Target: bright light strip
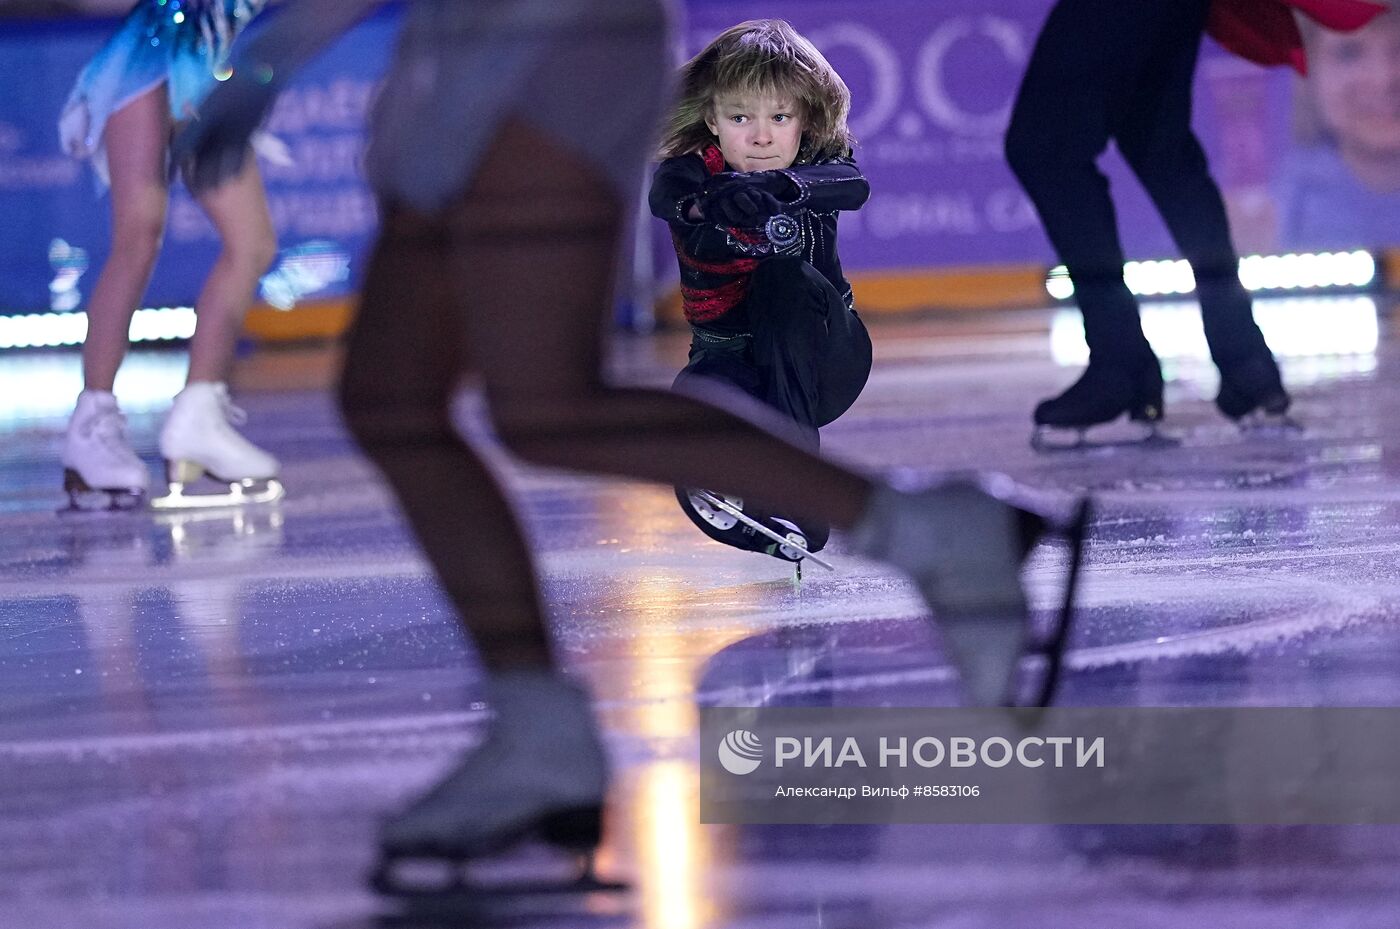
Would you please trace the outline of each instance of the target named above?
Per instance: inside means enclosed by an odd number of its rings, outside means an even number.
[[[0,316],[0,349],[60,347],[81,345],[87,333],[87,317],[84,312],[68,313],[49,313],[14,316]],[[193,307],[164,307],[138,310],[134,315],[130,329],[131,342],[150,342],[187,340],[193,335],[196,319]]]
[[[1379,313],[1376,300],[1368,295],[1313,297],[1266,297],[1255,301],[1255,317],[1274,354],[1281,358],[1309,358],[1329,356],[1375,356],[1379,343]],[[1144,306],[1141,310],[1142,327],[1154,351],[1163,359],[1209,360],[1209,353],[1201,325],[1197,303],[1178,300]],[[1051,353],[1056,363],[1065,366],[1082,366],[1088,360],[1081,315],[1076,309],[1058,309],[1051,322]]]
[[[1143,296],[1176,295],[1191,293],[1195,288],[1195,278],[1190,265],[1186,260],[1136,261],[1127,262],[1124,267],[1124,279],[1132,293]]]
[[[1344,288],[1353,289],[1370,287],[1377,278],[1377,261],[1370,252],[1359,250],[1348,252],[1245,256],[1239,263],[1239,276],[1246,289],[1252,292]],[[1184,295],[1195,291],[1195,279],[1189,263],[1184,260],[1132,261],[1124,265],[1124,280],[1131,292],[1138,296]],[[1050,296],[1058,300],[1068,300],[1075,292],[1065,266],[1055,266],[1048,274],[1045,285]]]
[[[79,352],[14,352],[0,360],[0,426],[17,421],[67,419],[83,386],[82,363]],[[122,410],[131,416],[168,411],[171,398],[184,387],[188,366],[186,352],[139,348],[127,356],[116,379],[115,391]]]

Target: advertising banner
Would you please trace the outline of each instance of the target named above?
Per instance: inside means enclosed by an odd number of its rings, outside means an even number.
[[[1017,86],[1051,0],[689,0],[677,39],[677,57],[691,55],[722,29],[749,18],[786,17],[823,50],[851,87],[858,159],[873,187],[868,205],[842,219],[842,256],[848,273],[1007,265],[1049,265],[1053,258],[1034,212],[1003,160],[1002,140]],[[1352,37],[1305,31],[1312,66],[1307,82],[1284,69],[1264,69],[1229,55],[1207,39],[1197,77],[1194,121],[1231,212],[1237,244],[1243,253],[1340,250],[1400,244],[1400,13],[1389,13]],[[71,19],[51,22],[7,22],[0,36],[0,61],[8,78],[0,118],[0,313],[80,308],[110,244],[109,212],[88,166],[69,160],[59,149],[55,124],[76,73],[113,30],[111,20]],[[391,4],[316,60],[282,97],[268,128],[289,147],[294,165],[263,164],[282,251],[261,296],[275,305],[351,291],[375,224],[374,204],[360,173],[365,118],[393,47],[400,6]],[[214,232],[182,187],[175,185],[164,254],[153,279],[147,305],[190,304],[218,250]],[[1102,160],[1112,186],[1130,258],[1176,257],[1176,249],[1136,181],[1111,148]],[[671,264],[668,248],[658,248],[657,268]]]

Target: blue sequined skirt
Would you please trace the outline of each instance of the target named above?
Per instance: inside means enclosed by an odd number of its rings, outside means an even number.
[[[63,148],[76,158],[90,158],[104,185],[108,176],[104,134],[106,123],[113,113],[160,84],[166,85],[171,117],[176,121],[190,118],[226,70],[229,48],[234,38],[261,9],[267,0],[141,0],[124,19],[118,30],[87,64],[75,83],[58,125]]]

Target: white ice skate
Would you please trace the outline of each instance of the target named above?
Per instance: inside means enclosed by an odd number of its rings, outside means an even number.
[[[169,490],[166,495],[152,500],[153,508],[168,509],[270,503],[281,498],[285,492],[277,477],[281,466],[276,459],[244,438],[233,427],[246,421],[246,414],[230,401],[224,383],[192,382],[178,395],[160,435],[160,450],[165,462]],[[229,488],[226,493],[192,494],[186,492],[188,485],[206,475]]]
[[[880,485],[874,493],[852,538],[858,551],[901,568],[915,581],[951,654],[971,705],[1047,705],[1054,697],[1073,604],[1089,508],[1083,500],[1057,518],[1034,511],[1025,490],[1000,475],[950,482],[911,493]],[[1028,606],[1019,575],[1024,561],[1036,544],[1048,534],[1063,535],[1071,547],[1062,606],[1049,635],[1038,642],[1030,627]],[[1020,675],[1021,660],[1030,656],[1042,659],[1040,679],[1027,683]]]
[[[377,891],[417,906],[470,909],[488,901],[548,894],[623,890],[624,885],[601,881],[592,872],[592,857],[601,839],[602,807],[608,779],[607,763],[585,692],[553,672],[506,672],[492,680],[490,695],[495,714],[488,736],[441,783],[386,823],[381,835],[381,859],[371,882]]]
[[[131,510],[140,507],[149,492],[150,475],[145,465],[134,452],[125,434],[125,421],[112,392],[88,389],[80,394],[66,432],[61,458],[65,469],[64,489],[69,499],[68,511]]]

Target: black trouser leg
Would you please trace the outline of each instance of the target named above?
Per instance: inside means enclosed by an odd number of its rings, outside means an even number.
[[[744,307],[752,337],[715,343],[696,336],[687,366],[675,380],[678,387],[695,378],[724,382],[760,400],[783,414],[793,425],[792,441],[814,451],[820,446],[818,427],[831,422],[851,406],[865,384],[871,368],[871,343],[863,323],[822,275],[799,258],[766,260],[754,273]],[[766,550],[771,542],[740,525],[721,530],[700,516],[681,487],[676,492],[684,512],[711,538],[747,550]],[[798,523],[812,551],[821,551],[829,538],[830,526],[804,519]],[[745,507],[745,512],[777,530],[769,514]]]
[[[1238,256],[1232,242],[1224,201],[1210,172],[1205,153],[1191,127],[1192,87],[1209,0],[1178,0],[1171,5],[1174,14],[1164,21],[1154,56],[1138,80],[1128,101],[1113,118],[1112,132],[1120,150],[1144,186],[1195,275],[1206,337],[1214,361],[1221,366],[1268,350],[1252,315],[1252,300],[1238,278]]]
[[[1108,182],[1095,163],[1106,147],[1111,134],[1110,117],[1124,81],[1138,73],[1165,3],[1158,0],[1060,0],[1052,10],[1039,36],[1018,94],[1006,139],[1006,159],[1038,211],[1050,242],[1073,279],[1093,363],[1127,364],[1149,350],[1139,323],[1137,302],[1122,280],[1124,257]]]
[[[777,258],[763,262],[755,272],[747,301],[748,313],[754,338],[753,355],[766,390],[766,402],[802,425],[814,429],[834,421],[852,405],[867,382],[872,362],[872,346],[863,322],[849,309],[829,281],[811,265],[797,258]]]

